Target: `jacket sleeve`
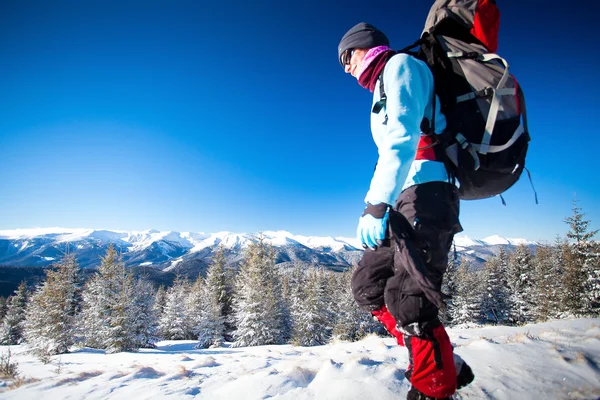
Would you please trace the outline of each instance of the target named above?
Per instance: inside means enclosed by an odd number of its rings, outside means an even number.
[[[386,106],[381,112],[387,113],[387,124],[379,127],[371,126],[372,130],[377,129],[382,131],[382,136],[374,137],[378,150],[378,161],[365,202],[373,204],[386,203],[394,206],[409,172],[410,167],[415,157],[421,133],[420,126],[427,106],[433,95],[433,76],[425,63],[411,56],[404,54],[398,54],[390,59],[385,67],[383,77],[385,92],[387,96]],[[379,89],[375,87],[375,95],[379,97]]]

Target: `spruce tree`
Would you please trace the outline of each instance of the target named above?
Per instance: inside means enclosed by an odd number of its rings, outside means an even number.
[[[251,243],[246,250],[236,282],[236,288],[234,300],[234,312],[233,317],[236,326],[233,347],[254,346],[272,344],[280,344],[282,335],[281,290],[280,278],[274,264],[274,253],[271,246],[267,244],[263,236],[259,235],[255,242]]]
[[[151,282],[144,278],[141,278],[136,280],[133,286],[133,292],[129,309],[130,328],[132,333],[134,348],[156,348],[155,343],[159,340],[158,335],[158,317],[156,313],[155,302],[155,290]]]
[[[6,314],[7,310],[7,299],[3,297],[0,296],[0,323],[2,322]]]
[[[498,254],[488,260],[485,264],[483,271],[484,284],[481,311],[484,322],[502,325],[510,324],[511,303],[510,298],[510,292],[506,279],[508,272],[508,256],[502,247]]]
[[[222,345],[224,341],[224,324],[223,305],[219,298],[222,294],[211,285],[215,282],[209,283],[208,279],[201,288],[204,300],[201,304],[201,312],[193,330],[198,341],[197,348],[203,348],[218,347]]]
[[[198,345],[200,348],[217,347],[221,345],[225,340],[225,321],[231,311],[231,302],[227,288],[226,261],[223,251],[223,248],[219,246],[207,271],[205,282],[203,286],[203,296],[205,300],[203,306],[203,310],[200,321],[195,325],[195,333],[199,341]]]
[[[206,286],[205,281],[200,274],[199,274],[194,283],[189,285],[186,293],[185,304],[185,318],[189,339],[197,339],[198,336],[195,328],[206,318],[209,300],[206,296],[207,294],[205,286]]]
[[[485,289],[483,278],[484,274],[480,271],[472,271],[471,263],[467,259],[462,259],[461,263],[456,272],[456,276],[453,280],[454,284],[454,290],[451,300],[448,304],[447,314],[449,319],[453,325],[480,323],[482,317],[481,310],[482,299]]]
[[[585,268],[587,275],[587,279],[585,285],[586,290],[585,303],[585,314],[594,317],[600,316],[600,243],[594,242],[591,248],[591,253],[585,264]]]
[[[183,340],[193,338],[192,327],[190,324],[190,319],[188,307],[189,305],[189,300],[190,285],[186,279],[178,277],[172,286],[167,290],[166,303],[162,314],[159,320],[159,328],[160,336],[166,340]]]
[[[509,320],[514,324],[525,324],[534,320],[533,312],[534,270],[532,255],[528,247],[521,243],[509,257],[506,278],[509,294]]]
[[[157,290],[154,297],[155,297],[154,307],[153,308],[155,315],[159,318],[161,317],[164,311],[164,309],[166,305],[166,291],[164,285],[161,285]]]
[[[281,294],[282,314],[281,339],[282,343],[287,343],[291,342],[293,330],[292,309],[292,298],[291,275],[289,271],[282,271],[281,276]]]
[[[75,342],[75,318],[80,306],[80,299],[81,285],[79,275],[79,268],[73,254],[68,254],[56,265],[55,269],[46,271],[46,279],[32,296],[27,308],[24,333],[27,342],[35,354],[41,357],[52,355],[67,353],[69,349]]]
[[[0,345],[13,345],[21,343],[23,339],[23,330],[25,318],[25,311],[28,303],[29,295],[25,281],[22,281],[11,297],[9,297],[7,311],[0,327]]]
[[[579,297],[580,303],[576,313],[577,314],[588,316],[597,316],[600,312],[600,255],[598,252],[598,244],[592,240],[599,230],[589,231],[590,220],[584,220],[584,214],[581,208],[577,206],[577,201],[574,199],[573,211],[573,215],[564,220],[571,227],[566,237],[571,240],[571,247],[574,265],[572,267],[580,272],[580,283],[581,291]]]
[[[298,318],[294,324],[294,328],[293,343],[300,346],[312,346],[325,344],[330,336],[330,325],[328,309],[329,304],[326,298],[325,275],[322,269],[311,268],[308,273],[304,295],[300,300]]]
[[[286,339],[288,341],[292,341],[294,337],[294,332],[297,328],[296,325],[302,316],[302,301],[305,296],[306,284],[306,272],[309,266],[299,261],[295,261],[294,266],[288,275],[287,280],[287,288],[285,296],[283,296],[286,302],[286,309],[288,310],[289,318],[288,322],[286,325],[287,332]]]
[[[229,282],[228,281],[228,270],[223,247],[219,246],[212,260],[212,262],[207,271],[206,280],[207,285],[214,294],[216,301],[220,304],[221,314],[225,317],[230,316],[232,307],[230,292],[228,289]]]
[[[126,272],[125,267],[114,247],[110,245],[105,255],[101,259],[101,264],[96,275],[89,280],[83,292],[83,302],[81,324],[85,344],[90,347],[106,350],[107,354],[124,351],[135,351],[137,348],[131,321],[131,305],[133,301],[133,280],[131,275]]]
[[[562,278],[561,287],[562,289],[560,294],[562,307],[561,308],[561,317],[575,316],[579,316],[583,314],[582,301],[582,296],[584,289],[584,276],[578,258],[569,243],[565,241],[561,244],[559,248],[561,264]]]
[[[561,279],[560,272],[558,268],[560,264],[556,256],[559,252],[559,247],[555,246],[542,246],[538,246],[533,260],[534,270],[534,282],[531,300],[533,305],[533,317],[535,321],[545,321],[551,318],[555,318],[559,316],[561,305],[560,299]]]
[[[448,265],[442,281],[441,291],[448,297],[445,301],[445,306],[439,310],[439,319],[446,325],[452,325],[452,317],[453,299],[458,293],[458,286],[457,282],[459,265],[454,258],[448,260]]]
[[[358,340],[368,333],[374,332],[382,334],[385,334],[385,329],[373,318],[371,314],[360,309],[356,303],[352,292],[351,283],[352,276],[358,265],[354,265],[353,268],[336,275],[336,287],[332,292],[334,296],[332,301],[334,306],[334,318],[332,336],[332,340],[342,340],[353,341]]]

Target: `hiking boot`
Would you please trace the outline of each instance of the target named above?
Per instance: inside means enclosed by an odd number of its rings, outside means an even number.
[[[454,399],[452,397],[436,398],[425,395],[413,386],[412,385],[407,395],[407,400],[450,400]]]
[[[457,373],[457,390],[462,388],[470,384],[474,379],[474,374],[469,366],[461,357],[454,353],[454,361]]]

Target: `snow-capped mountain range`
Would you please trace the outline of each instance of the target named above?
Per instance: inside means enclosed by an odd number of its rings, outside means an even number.
[[[220,245],[224,248],[228,262],[236,262],[242,257],[243,251],[251,242],[256,240],[256,234],[222,232],[216,233],[200,233],[151,230],[134,232],[106,230],[51,228],[0,230],[0,265],[15,267],[50,265],[67,252],[75,253],[80,266],[86,268],[97,267],[109,244],[113,244],[121,253],[126,265],[137,266],[149,266],[164,271],[183,270],[180,272],[190,272],[204,269],[209,263],[214,251]],[[278,263],[289,263],[297,260],[321,265],[334,269],[342,269],[350,266],[359,260],[363,251],[357,238],[300,236],[284,231],[268,231],[262,233],[264,240],[275,248]],[[510,239],[494,236],[479,240],[460,235],[455,238],[455,245],[457,253],[470,259],[476,263],[483,261],[503,246],[511,248],[519,244],[536,245],[523,239]]]

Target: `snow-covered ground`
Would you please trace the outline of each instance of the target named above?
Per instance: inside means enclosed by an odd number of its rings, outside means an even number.
[[[342,342],[316,347],[296,347],[288,345],[236,348],[226,347],[195,351],[193,341],[161,341],[156,349],[131,353],[105,354],[101,351],[75,348],[73,353],[53,357],[52,362],[45,365],[27,353],[27,346],[10,346],[13,361],[17,362],[25,383],[17,389],[0,380],[0,399],[143,399],[182,398],[246,400],[271,398],[300,400],[304,399],[379,400],[405,398],[409,385],[404,376],[407,359],[406,349],[396,346],[393,339],[371,336],[354,343]],[[455,396],[462,399],[600,399],[600,319],[575,319],[516,327],[453,328],[448,331],[456,351],[471,365],[476,376],[473,383]],[[6,353],[9,346],[0,346],[0,352]]]

